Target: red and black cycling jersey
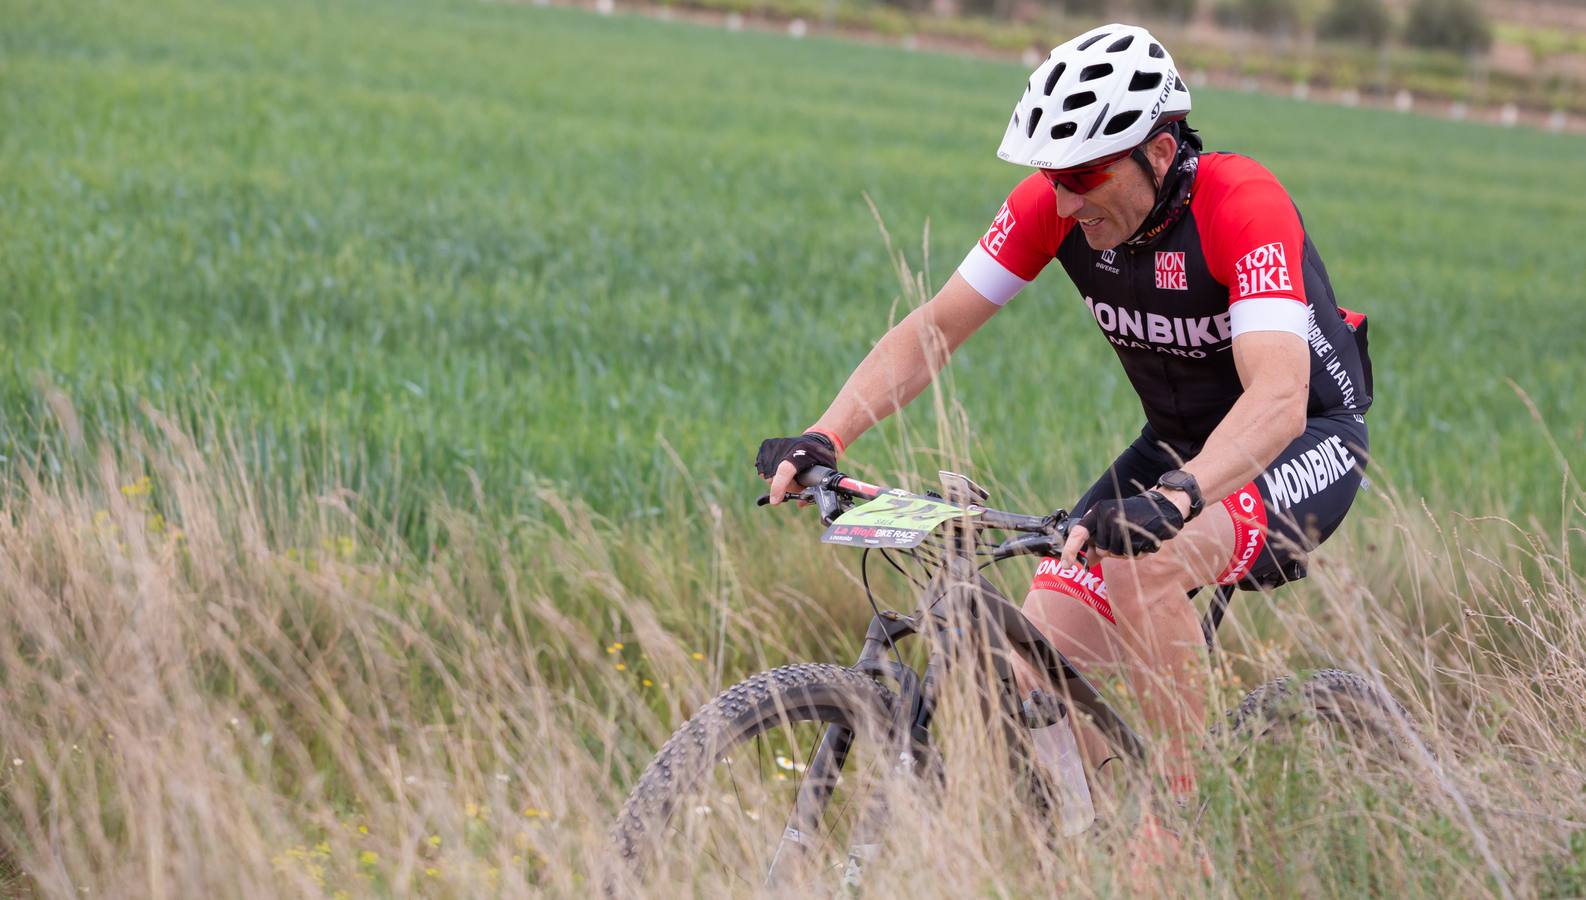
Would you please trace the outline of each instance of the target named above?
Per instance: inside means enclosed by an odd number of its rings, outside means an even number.
[[[1325,268],[1290,197],[1272,173],[1252,159],[1229,153],[1201,153],[1187,211],[1147,245],[1094,251],[1072,219],[1058,216],[1053,188],[1036,172],[1016,186],[983,237],[958,269],[970,285],[994,303],[1006,303],[1055,259],[1060,262],[1119,357],[1155,433],[1186,459],[1195,455],[1244,390],[1231,353],[1232,338],[1247,331],[1292,331],[1309,342],[1312,361],[1307,417],[1363,414],[1370,404],[1369,362],[1355,332],[1364,317],[1339,311]]]

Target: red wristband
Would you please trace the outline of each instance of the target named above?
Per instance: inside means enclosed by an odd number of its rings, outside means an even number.
[[[831,430],[822,428],[811,427],[807,429],[805,433],[821,434],[831,440],[838,455],[841,455],[845,450],[845,443],[837,433]]]

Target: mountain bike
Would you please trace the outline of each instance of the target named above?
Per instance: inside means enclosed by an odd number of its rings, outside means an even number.
[[[724,691],[689,718],[668,740],[632,789],[611,833],[624,878],[646,879],[667,863],[704,860],[753,890],[836,876],[853,885],[884,842],[888,819],[886,792],[875,788],[883,777],[903,775],[924,791],[941,773],[942,760],[931,739],[948,671],[968,663],[982,666],[983,699],[975,713],[1001,732],[1011,765],[1037,807],[1056,808],[1062,835],[1077,834],[1090,826],[1093,814],[1089,776],[1077,757],[1069,718],[1090,722],[1124,761],[1145,762],[1145,741],[1092,685],[980,571],[1006,559],[1059,554],[1074,520],[1062,509],[1040,516],[988,508],[988,493],[962,474],[940,472],[945,492],[917,493],[874,485],[819,466],[800,476],[801,493],[788,497],[817,507],[827,529],[821,541],[878,552],[922,589],[912,613],[879,608],[863,565],[864,590],[874,613],[853,666],[816,663],[788,665],[758,674]],[[1224,726],[1230,733],[1255,735],[1300,716],[1392,744],[1408,732],[1405,711],[1392,697],[1358,674],[1327,668],[1304,679],[1281,678],[1251,691]],[[1218,588],[1201,621],[1209,648],[1235,588]],[[1050,688],[1021,695],[1011,662],[1015,655],[1043,674]],[[914,635],[927,642],[924,666],[906,665],[899,644]],[[896,559],[900,554],[928,578],[916,578]],[[987,536],[999,530],[1013,535],[993,544]]]

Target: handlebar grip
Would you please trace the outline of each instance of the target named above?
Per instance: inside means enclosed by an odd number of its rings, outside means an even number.
[[[797,476],[797,483],[804,487],[812,487],[823,481],[833,473],[833,469],[822,466],[813,466]]]

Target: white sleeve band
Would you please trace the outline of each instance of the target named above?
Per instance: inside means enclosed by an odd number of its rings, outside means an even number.
[[[1308,336],[1308,305],[1290,297],[1268,296],[1259,296],[1241,299],[1230,306],[1230,324],[1232,337],[1237,337],[1243,333],[1262,331],[1276,331],[1293,333],[1304,339]]]
[[[1011,299],[1030,283],[1011,273],[977,243],[958,268],[958,273],[979,293],[995,304],[1002,305]]]

